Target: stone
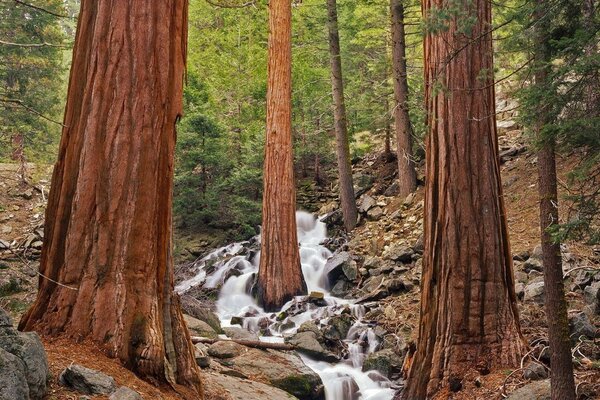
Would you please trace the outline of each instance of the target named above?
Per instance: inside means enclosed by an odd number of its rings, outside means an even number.
[[[530,258],[534,258],[540,260],[542,260],[543,252],[542,254],[542,249],[541,245],[536,245],[531,253]]]
[[[406,263],[412,261],[413,250],[409,247],[401,244],[393,244],[390,246],[383,252],[383,257],[393,261],[396,261]]]
[[[534,381],[548,378],[548,373],[545,367],[539,363],[535,362],[530,362],[523,368],[523,374],[524,378],[530,380]]]
[[[519,300],[523,300],[525,293],[525,287],[524,283],[520,282],[516,282],[515,285],[515,292]]]
[[[376,220],[380,219],[383,214],[383,210],[381,207],[377,206],[368,211],[367,214],[368,218],[371,220]]]
[[[543,281],[539,282],[534,282],[527,285],[524,289],[524,301],[531,301],[535,302],[539,304],[543,304],[544,302],[545,293],[544,282]]]
[[[376,370],[386,377],[390,377],[392,371],[396,371],[401,369],[403,360],[391,349],[386,349],[374,352],[367,355],[362,367],[363,371]]]
[[[542,380],[540,381],[532,382],[516,390],[509,395],[505,400],[551,400],[550,389],[550,380]]]
[[[312,299],[324,299],[324,293],[322,292],[316,291],[312,291],[309,293],[309,297]]]
[[[341,314],[330,317],[323,331],[323,336],[330,340],[342,340],[346,339],[349,331],[353,323],[352,317],[347,314]]]
[[[296,347],[298,351],[307,355],[317,360],[321,361],[334,362],[338,361],[338,357],[327,349],[325,349],[318,339],[318,334],[312,331],[300,331],[287,338],[286,337],[286,342]]]
[[[226,399],[237,400],[297,400],[296,397],[278,388],[263,383],[228,375],[211,373],[207,373],[202,375],[205,382],[205,387],[211,389],[220,388],[230,396]],[[223,397],[214,397],[218,399]]]
[[[245,347],[232,341],[219,341],[214,343],[208,347],[208,354],[213,357],[217,358],[222,359],[232,358],[240,354],[245,348]]]
[[[359,209],[359,212],[364,213],[368,212],[371,208],[375,207],[377,203],[375,199],[371,196],[365,195],[362,199]]]
[[[584,298],[586,303],[589,307],[593,315],[594,314],[600,314],[600,282],[595,282],[589,286],[584,289]]]
[[[218,337],[218,333],[214,331],[212,327],[208,323],[185,314],[184,315],[184,319],[186,324],[192,335],[195,335],[207,338],[215,339]]]
[[[409,194],[408,194],[404,200],[403,201],[403,205],[408,207],[411,206],[414,201],[416,194],[417,193],[413,192]]]
[[[182,309],[184,313],[197,319],[205,322],[210,325],[213,330],[219,334],[223,333],[218,316],[210,310],[208,306],[200,301],[191,296],[187,295],[181,295],[181,303]]]
[[[140,394],[133,390],[127,387],[123,386],[120,386],[109,398],[109,400],[143,400],[142,396]]]
[[[74,390],[85,394],[94,395],[107,395],[113,393],[116,389],[116,384],[113,378],[101,372],[81,366],[77,364],[73,364],[68,367],[60,374],[59,379],[60,384]]]
[[[0,250],[10,249],[11,247],[10,243],[4,240],[0,239]]]
[[[591,339],[597,338],[597,330],[594,325],[593,326],[588,317],[585,313],[578,313],[569,317],[569,323],[571,334],[573,341],[577,342],[581,336]]]
[[[330,294],[335,297],[345,298],[349,293],[352,290],[353,286],[351,283],[343,279],[340,280],[336,282],[336,283],[330,291]]]
[[[247,340],[254,341],[259,340],[258,335],[240,327],[226,327],[222,329],[224,330],[226,336],[234,340]]]
[[[369,190],[373,185],[375,179],[372,175],[364,174],[359,172],[354,174],[352,178],[354,186],[355,196],[359,196]]]
[[[19,358],[1,348],[0,349],[0,399],[21,400],[28,400],[30,399],[26,376],[25,375],[25,365]]]
[[[509,131],[514,130],[518,127],[518,124],[513,120],[505,120],[501,121],[497,121],[497,128],[499,133],[504,133]]]
[[[525,261],[522,266],[523,266],[523,270],[528,273],[534,270],[542,272],[543,268],[542,261],[536,258],[531,257]]]
[[[324,269],[326,275],[331,286],[334,286],[337,281],[344,275],[347,279],[351,281],[355,280],[358,276],[358,270],[357,263],[352,258],[350,253],[343,251],[334,254],[327,260]]]
[[[287,353],[270,350],[266,351],[255,349],[250,350],[232,359],[229,367],[254,380],[262,381],[285,391],[302,400],[315,400],[319,398],[319,393],[318,388],[322,386],[321,380],[318,374],[306,366],[298,356],[292,353]]]
[[[11,319],[5,311],[0,308],[0,348],[16,357],[24,367],[23,372],[25,376],[25,383],[28,388],[28,395],[30,399],[35,400],[43,398],[46,394],[49,371],[47,358],[44,348],[38,335],[34,332],[19,332],[13,328]]]

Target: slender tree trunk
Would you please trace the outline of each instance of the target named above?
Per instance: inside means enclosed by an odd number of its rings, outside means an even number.
[[[587,112],[590,117],[597,116],[600,112],[600,85],[597,77],[587,84],[584,90]],[[596,15],[597,9],[595,2],[597,0],[584,0],[582,10],[583,8],[584,24],[585,30],[590,34],[597,31]],[[588,57],[593,57],[597,52],[597,40],[589,40],[589,42],[585,49],[586,55]]]
[[[417,348],[408,374],[405,391],[399,397],[409,400],[429,399],[440,389],[450,387],[457,391],[466,372],[470,369],[485,371],[516,367],[520,362],[524,346],[520,331],[514,286],[513,269],[501,187],[495,114],[493,76],[481,74],[493,68],[491,33],[491,4],[487,0],[474,0],[465,12],[476,17],[469,37],[456,30],[462,21],[452,22],[446,31],[427,35],[424,42],[426,101],[428,119],[427,162],[425,197],[425,245],[421,286],[421,311]],[[431,9],[444,9],[448,4],[442,0],[423,0],[423,7],[425,19]],[[456,54],[454,49],[464,49]]]
[[[397,143],[398,176],[399,182],[399,197],[405,197],[416,190],[416,174],[412,149],[412,139],[413,131],[409,116],[408,101],[408,91],[405,32],[404,23],[404,9],[403,0],[390,0],[391,18],[392,46],[392,59],[395,101],[394,114]]]
[[[545,308],[547,319],[550,350],[551,374],[551,399],[556,400],[576,400],[567,309],[567,303],[565,298],[560,243],[554,240],[547,229],[558,223],[558,209],[557,180],[555,158],[555,143],[553,138],[543,139],[541,133],[547,122],[542,106],[542,111],[538,114],[536,128],[537,137],[541,142],[538,154],[538,187],[540,199],[540,220],[542,255],[544,274],[545,296]],[[548,5],[544,0],[537,0],[534,16],[536,23],[535,53],[534,57],[536,61],[535,84],[543,88],[548,82],[548,71],[551,60],[548,45],[549,25],[545,15]]]
[[[27,184],[27,165],[24,148],[24,135],[21,133],[17,133],[12,136],[11,140],[12,144],[12,150],[11,159],[19,164],[18,173],[17,173],[22,184]]]
[[[385,143],[384,152],[385,156],[388,161],[392,159],[391,146],[391,131],[390,116],[389,118],[390,113],[389,102],[387,97],[388,96],[384,97],[385,121],[385,127],[384,125],[385,133]]]
[[[117,2],[105,0],[83,0],[79,15],[62,137],[47,207],[44,246],[42,252],[38,298],[21,320],[19,329],[36,330],[48,336],[62,336],[96,342],[111,356],[118,358],[140,376],[155,381],[169,383],[187,398],[202,398],[198,367],[195,362],[193,347],[180,310],[178,297],[173,291],[172,226],[172,197],[175,124],[182,112],[182,91],[186,52],[187,1]]]
[[[263,208],[260,266],[257,287],[258,299],[266,310],[272,311],[277,309],[295,296],[307,292],[301,269],[295,217],[296,197],[294,181],[291,117],[291,2],[287,0],[270,0],[269,5],[268,85],[267,98],[267,120],[265,152]]]
[[[356,225],[358,214],[355,198],[355,194],[352,179],[352,169],[350,161],[349,141],[348,136],[346,111],[344,99],[343,79],[341,62],[336,0],[327,0],[329,40],[329,46],[331,62],[331,76],[334,107],[334,115],[336,139],[337,144],[336,148],[339,178],[339,185],[340,201],[342,209],[344,225],[346,231],[352,231]]]

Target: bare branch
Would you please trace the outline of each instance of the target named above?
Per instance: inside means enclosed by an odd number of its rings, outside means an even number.
[[[63,127],[67,126],[63,124],[46,116],[40,112],[26,105],[22,100],[16,99],[4,98],[0,98],[0,103],[5,103],[14,104],[19,106],[34,114],[35,114],[48,121],[59,125]]]
[[[66,48],[70,48],[70,46],[66,45],[61,45],[53,44],[45,42],[41,43],[34,43],[32,44],[7,42],[2,40],[0,40],[0,45],[10,46],[23,47],[33,48],[46,47]]]
[[[65,18],[72,19],[75,18],[67,15],[65,15],[59,14],[50,10],[46,9],[42,7],[27,3],[21,0],[14,0],[14,2],[33,9],[44,12],[51,15],[61,18]]]
[[[256,0],[251,0],[244,3],[238,4],[229,0],[223,0],[223,2],[211,0],[206,0],[206,2],[213,6],[221,8],[243,8],[251,6],[255,6],[256,2]]]

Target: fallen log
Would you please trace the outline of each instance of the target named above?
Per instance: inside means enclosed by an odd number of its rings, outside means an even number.
[[[194,344],[198,343],[211,344],[222,341],[232,342],[248,347],[260,349],[265,349],[280,350],[289,351],[296,350],[295,346],[285,343],[277,343],[258,341],[251,340],[231,339],[213,339],[209,338],[199,337],[192,336],[191,339]]]

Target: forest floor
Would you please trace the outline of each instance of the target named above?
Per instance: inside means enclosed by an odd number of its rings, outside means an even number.
[[[35,297],[40,250],[43,237],[43,219],[51,168],[47,166],[33,165],[28,166],[28,184],[23,184],[16,178],[17,166],[13,164],[0,164],[0,306],[9,311],[17,321]],[[382,260],[392,244],[401,243],[413,247],[422,235],[423,189],[421,185],[413,197],[401,200],[389,190],[393,184],[395,164],[378,153],[371,153],[354,166],[355,177],[370,177],[369,188],[360,196],[359,203],[364,202],[366,196],[372,197],[380,210],[363,213],[358,227],[348,239],[346,248],[359,259],[361,265],[371,258]],[[539,240],[539,225],[535,155],[527,149],[526,140],[518,129],[504,133],[500,138],[503,186],[512,251],[516,256],[515,271],[522,288],[542,275],[535,271],[524,272],[524,262],[534,253]],[[79,399],[78,395],[59,386],[56,378],[62,369],[74,362],[112,375],[120,385],[129,386],[148,398],[177,399],[176,395],[167,389],[159,389],[141,380],[92,345],[44,340],[53,377],[47,399]],[[390,295],[380,300],[382,311],[376,317],[380,325],[390,332],[403,337],[406,343],[414,342],[419,313],[419,298],[418,281],[421,275],[418,261],[409,267],[402,279],[413,282],[414,289],[407,292]],[[466,378],[462,392],[450,395],[453,400],[500,399],[502,390],[508,393],[527,382],[519,372],[510,376],[506,371],[497,371],[481,379],[474,375],[472,379]],[[578,341],[577,369],[578,391],[590,398],[600,398],[600,339],[589,338]],[[544,346],[536,346],[546,340],[544,307],[538,302],[520,300],[519,304],[521,323],[525,338],[536,350],[533,354],[539,359],[543,358]],[[585,267],[598,268],[600,249],[574,242],[567,243],[564,252],[566,269]],[[336,209],[335,200],[323,189],[323,195],[307,195],[308,186],[300,190],[299,198],[307,209],[326,211]],[[567,284],[570,315],[579,315],[586,305],[583,293],[570,278]],[[567,174],[577,157],[573,156],[558,158],[558,169],[561,182],[566,182]],[[188,238],[187,241],[195,241],[203,248],[217,245],[214,237]],[[569,203],[561,202],[561,216],[569,215]],[[590,322],[595,330],[600,326],[600,319],[592,314]],[[368,280],[368,273],[357,285],[363,289]],[[564,185],[560,186],[561,195],[566,195]]]

